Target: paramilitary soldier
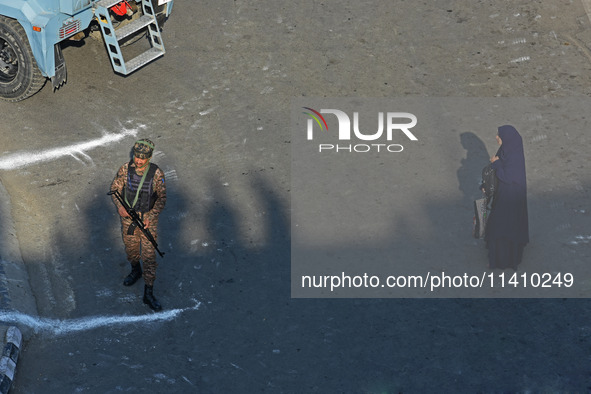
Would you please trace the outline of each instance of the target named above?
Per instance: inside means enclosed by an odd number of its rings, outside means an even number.
[[[119,191],[126,203],[136,211],[156,241],[158,218],[166,202],[166,190],[164,172],[155,164],[150,162],[154,148],[154,143],[148,139],[141,139],[136,142],[132,148],[133,158],[129,163],[125,163],[119,170],[111,186],[111,190]],[[113,195],[113,200],[121,217],[122,235],[128,260],[131,265],[131,272],[124,280],[123,285],[132,286],[142,275],[141,259],[143,263],[143,276],[145,284],[143,302],[156,311],[163,309],[153,294],[153,287],[157,265],[154,246],[138,228],[132,228],[133,233],[129,234],[132,221],[125,209]]]

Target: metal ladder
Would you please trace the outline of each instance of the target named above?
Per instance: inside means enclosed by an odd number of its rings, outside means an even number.
[[[116,30],[113,26],[109,12],[111,7],[121,2],[121,0],[101,0],[95,3],[95,11],[114,71],[126,75],[130,74],[155,59],[163,55],[165,52],[158,24],[155,15],[152,4],[150,0],[141,0],[143,14],[139,18]],[[146,28],[149,33],[151,48],[134,58],[127,61],[124,60],[119,42],[128,37]]]

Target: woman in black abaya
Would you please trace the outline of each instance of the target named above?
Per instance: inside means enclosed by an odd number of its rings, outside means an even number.
[[[516,269],[522,258],[524,248],[529,241],[527,197],[525,162],[522,138],[513,126],[506,125],[498,128],[497,142],[501,145],[495,156],[491,158],[492,165],[496,172],[498,184],[491,211],[486,226],[485,240],[488,251],[489,268],[511,268]]]

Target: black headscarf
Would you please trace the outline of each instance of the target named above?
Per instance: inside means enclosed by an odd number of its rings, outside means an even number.
[[[513,126],[505,125],[498,128],[498,134],[502,141],[502,144],[497,153],[499,160],[492,164],[496,171],[497,177],[502,181],[508,183],[515,183],[526,187],[526,176],[524,152],[522,138],[516,129]]]

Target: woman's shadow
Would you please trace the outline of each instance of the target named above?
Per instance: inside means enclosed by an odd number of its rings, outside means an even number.
[[[472,209],[472,204],[474,200],[481,197],[482,193],[479,186],[482,180],[482,170],[489,162],[490,157],[483,141],[475,134],[471,132],[465,132],[460,135],[461,144],[467,152],[466,157],[461,160],[461,166],[457,171],[457,175],[459,183],[459,189],[463,192],[462,206],[468,209]]]

